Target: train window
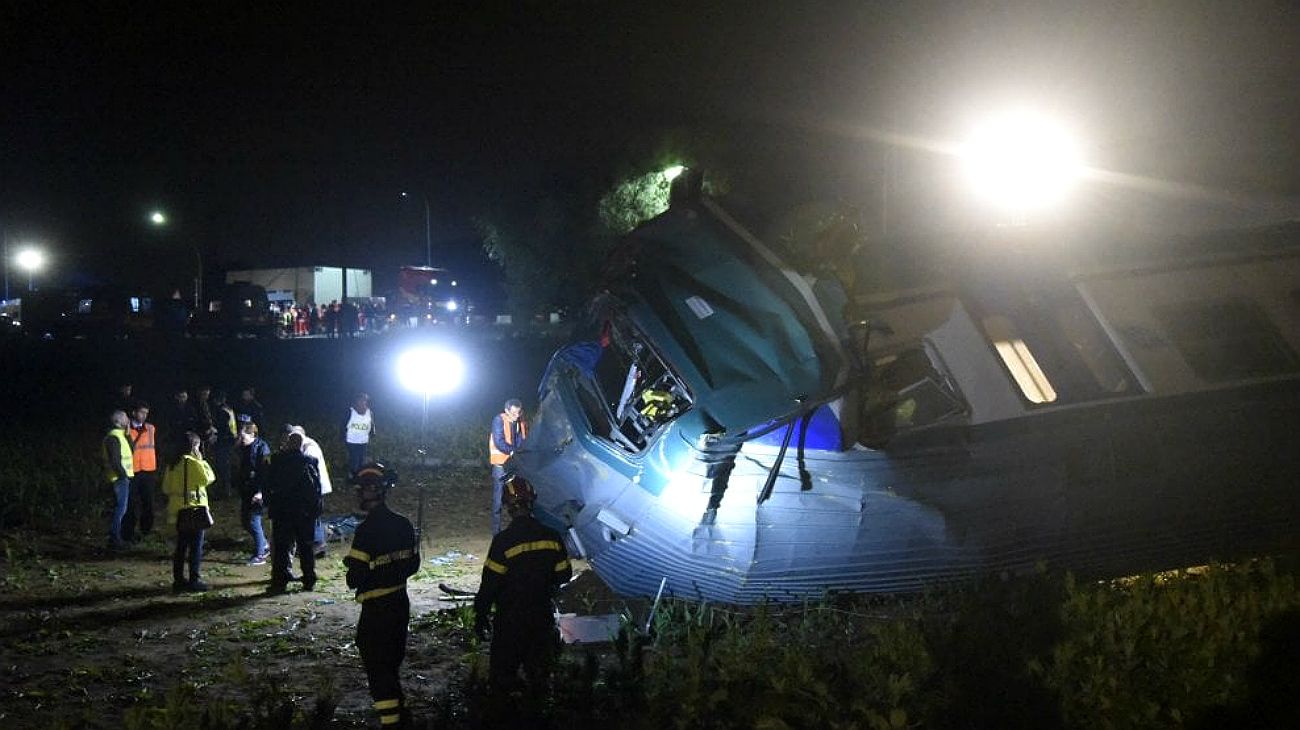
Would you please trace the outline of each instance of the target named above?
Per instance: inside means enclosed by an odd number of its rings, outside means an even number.
[[[1238,299],[1213,302],[1192,302],[1159,307],[1154,311],[1168,337],[1198,377],[1209,382],[1221,382],[1246,378],[1274,376],[1300,371],[1300,361],[1261,308],[1253,302]]]
[[[983,324],[986,332],[998,354],[1025,398],[1036,404],[1050,403],[1056,400],[1057,396],[1055,390],[1012,321],[1008,317],[1000,315],[984,317]]]
[[[1109,339],[1091,313],[1084,306],[1060,306],[1053,312],[1062,335],[1082,362],[1102,393],[1111,394],[1122,394],[1135,387],[1127,368],[1113,348]]]
[[[945,421],[968,411],[955,385],[937,362],[937,355],[924,343],[895,354],[882,357],[874,361],[872,382],[863,402],[863,424],[859,439],[864,445],[878,447],[887,442],[895,433],[919,428]]]
[[[691,394],[629,323],[612,321],[607,331],[608,341],[596,366],[594,379],[586,379],[578,385],[579,397],[594,433],[630,452],[640,452],[662,427],[688,409],[692,403]]]
[[[1138,389],[1136,381],[1086,302],[1074,291],[1042,290],[981,292],[971,303],[989,343],[1024,399],[1031,406],[1051,404],[1060,405],[1128,394]]]

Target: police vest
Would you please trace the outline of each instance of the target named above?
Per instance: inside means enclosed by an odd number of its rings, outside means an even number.
[[[519,432],[519,441],[522,442],[527,437],[527,426],[522,416],[512,424],[505,417],[504,412],[502,416],[504,437],[507,444],[513,447],[518,445],[514,439],[514,426],[518,426]],[[490,464],[496,466],[504,465],[509,458],[511,454],[501,451],[497,448],[493,434],[489,432],[488,441]]]
[[[137,473],[157,471],[156,445],[156,429],[152,424],[144,423],[138,429],[134,426],[130,426],[130,438],[132,445],[133,472]]]
[[[119,447],[120,464],[129,478],[134,475],[132,450],[124,429],[114,428],[108,432],[106,439],[116,439]],[[104,463],[104,476],[110,482],[117,481],[118,473],[114,466],[114,462],[110,461],[105,449],[101,445],[102,456]]]
[[[346,428],[346,443],[353,444],[368,444],[372,425],[372,411],[368,409],[365,414],[358,413],[355,409],[351,409],[349,419]]]

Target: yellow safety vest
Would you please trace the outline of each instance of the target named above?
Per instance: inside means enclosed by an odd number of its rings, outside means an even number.
[[[120,462],[128,478],[134,475],[132,450],[124,429],[118,428],[112,428],[106,436],[118,439],[120,447]],[[104,461],[104,474],[107,481],[112,482],[117,481],[118,473],[113,464],[109,461],[106,453],[101,453],[101,457]],[[101,443],[101,452],[105,451]]]

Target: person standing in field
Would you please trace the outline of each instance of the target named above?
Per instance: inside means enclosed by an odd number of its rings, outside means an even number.
[[[130,483],[134,473],[133,459],[129,439],[126,432],[129,422],[126,413],[120,410],[114,410],[110,416],[110,428],[102,441],[100,450],[103,466],[103,478],[111,486],[115,503],[109,530],[108,543],[110,550],[120,550],[125,548],[123,537],[122,526],[129,502]]]
[[[320,493],[322,498],[332,492],[332,483],[323,451],[318,442],[307,435],[304,428],[299,425],[286,425],[285,430],[286,434],[296,434],[301,437],[303,454],[315,460],[320,482]],[[326,539],[324,525],[320,518],[322,511],[318,512],[313,529],[313,553],[318,560],[326,556]]]
[[[302,572],[303,590],[313,590],[316,580],[314,552],[312,546],[313,526],[321,512],[321,484],[316,459],[303,454],[303,435],[289,432],[280,450],[271,457],[265,494],[267,507],[273,523],[272,554],[272,575],[269,592],[282,593],[293,578],[290,568],[290,546],[296,544]]]
[[[189,395],[184,387],[173,388],[171,398],[161,407],[158,432],[163,461],[169,463],[175,458],[185,453],[187,449],[185,438],[186,432],[197,432],[198,424],[194,409],[189,401]]]
[[[246,563],[251,566],[265,565],[271,553],[262,523],[267,477],[271,452],[270,446],[259,436],[257,424],[247,423],[242,426],[239,436],[238,466],[234,474],[235,485],[240,502],[241,524],[253,539],[253,554]]]
[[[513,476],[507,481],[504,499],[512,520],[509,526],[493,538],[483,568],[480,586],[474,602],[475,632],[483,639],[491,632],[491,649],[489,670],[490,686],[494,691],[505,692],[519,688],[521,668],[533,696],[540,696],[559,648],[552,601],[555,590],[572,578],[572,567],[559,535],[531,515],[536,493],[523,477]]]
[[[492,533],[495,537],[501,530],[501,521],[502,499],[506,478],[506,463],[527,437],[527,424],[522,415],[522,404],[519,399],[511,398],[504,403],[503,412],[494,417],[488,441],[488,447],[493,486],[492,511]]]
[[[358,504],[367,517],[357,528],[350,551],[344,559],[347,586],[356,591],[356,600],[361,603],[361,615],[357,625],[356,643],[361,655],[375,709],[383,727],[408,727],[411,719],[405,707],[399,672],[405,654],[410,610],[405,581],[419,569],[420,560],[417,536],[411,522],[405,517],[389,509],[386,503],[386,492],[396,483],[396,477],[381,464],[370,462],[358,469],[352,479],[357,488]]]
[[[368,394],[362,392],[356,394],[343,425],[343,435],[348,457],[349,474],[356,474],[368,460],[368,447],[371,439],[375,432],[373,413],[371,409]]]
[[[217,480],[215,484],[217,496],[223,499],[229,497],[232,489],[231,482],[232,456],[237,440],[237,420],[235,412],[228,404],[227,394],[219,389],[211,394],[211,411],[215,433],[211,448],[212,463]]]
[[[154,496],[158,487],[158,456],[156,427],[148,421],[149,405],[138,400],[131,409],[127,433],[132,452],[133,474],[130,487],[127,511],[124,517],[122,528],[122,538],[126,543],[136,542],[154,529]],[[135,530],[138,521],[138,536]]]
[[[176,456],[168,465],[163,478],[163,490],[169,497],[169,523],[175,525],[177,530],[177,541],[173,557],[173,592],[190,591],[199,592],[208,590],[209,586],[201,579],[201,566],[206,528],[188,526],[180,518],[180,512],[186,508],[208,508],[207,488],[215,479],[213,471],[202,455],[202,440],[196,433],[191,432],[184,435],[189,450]],[[189,578],[184,577],[186,564],[189,569]]]
[[[263,406],[256,398],[254,388],[248,386],[241,390],[240,397],[233,407],[236,417],[237,423],[253,423],[262,426]]]

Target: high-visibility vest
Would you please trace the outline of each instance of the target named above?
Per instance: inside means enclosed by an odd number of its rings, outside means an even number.
[[[113,428],[108,433],[106,438],[116,438],[120,445],[120,453],[121,465],[128,477],[134,476],[133,461],[131,447],[124,429],[118,428]],[[104,474],[107,481],[114,482],[118,479],[118,473],[114,467],[113,463],[108,460],[108,456],[103,445],[101,443],[101,457],[104,461]]]
[[[519,437],[521,442],[527,437],[527,426],[522,416],[512,424],[502,413],[501,417],[504,426],[503,431],[506,442],[512,446],[516,446],[512,435],[514,425],[519,425]],[[488,436],[488,444],[490,460],[490,464],[495,466],[504,465],[510,457],[510,454],[500,451],[497,447],[491,431]]]
[[[129,431],[132,444],[132,451],[133,469],[135,473],[156,471],[157,467],[156,446],[156,428],[151,424],[145,423],[138,429],[131,425]]]

